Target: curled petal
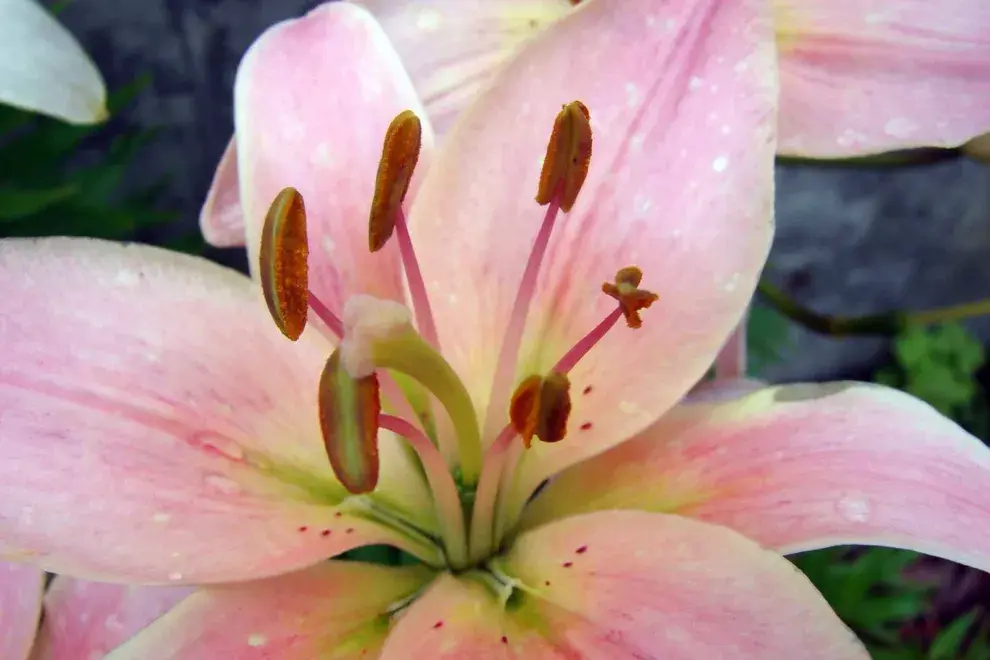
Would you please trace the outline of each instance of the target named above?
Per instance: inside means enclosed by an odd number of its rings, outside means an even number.
[[[50,239],[0,242],[0,357],[0,555],[14,555],[57,573],[121,582],[180,583],[251,579],[306,566],[356,546],[391,542],[429,558],[433,547],[374,523],[362,502],[352,502],[329,468],[319,430],[316,385],[328,348],[318,334],[308,333],[293,345],[272,324],[256,286],[244,276],[199,259],[148,247],[88,240]],[[421,529],[433,529],[428,492],[403,450],[391,435],[380,440],[383,487],[371,497],[375,504],[417,521]]]
[[[385,34],[366,10],[345,2],[325,3],[303,17],[270,27],[251,47],[239,66],[235,87],[235,121],[241,196],[251,268],[256,269],[263,218],[279,191],[289,186],[298,190],[306,202],[310,251],[309,289],[338,317],[348,296],[362,293],[401,301],[404,294],[397,246],[388,246],[376,255],[368,252],[367,223],[385,133],[394,117],[406,108],[425,116],[414,90]],[[424,121],[420,169],[428,165],[433,135]]]
[[[354,562],[333,561],[296,573],[244,584],[200,589],[139,635],[110,655],[107,660],[168,660],[175,658],[275,658],[281,660],[310,660],[314,658],[375,658],[389,629],[391,609],[418,591],[431,578],[431,573],[421,568],[391,568]]]
[[[232,137],[216,169],[210,188],[200,214],[200,228],[206,242],[216,247],[237,247],[245,245],[246,231],[243,210],[241,206],[236,142]]]
[[[744,313],[766,256],[773,230],[772,215],[776,77],[769,4],[761,0],[672,0],[659,6],[654,0],[597,0],[581,6],[525,46],[451,133],[412,208],[411,227],[428,285],[444,351],[479,403],[488,401],[498,352],[477,348],[500,345],[542,212],[530,199],[545,154],[546,132],[563,103],[578,99],[590,110],[595,146],[589,172],[573,210],[556,223],[527,323],[517,369],[543,374],[614,308],[614,301],[601,293],[601,282],[632,262],[645,272],[644,283],[660,297],[642,329],[614,329],[569,374],[576,393],[591,385],[595,394],[574,397],[571,417],[577,424],[592,423],[579,442],[536,446],[525,459],[521,499],[553,471],[603,450],[649,425],[697,382]]]
[[[32,660],[77,660],[81,658],[101,658],[163,615],[194,590],[189,587],[136,587],[106,583],[90,582],[57,575],[45,595],[45,616],[41,626]]]
[[[580,658],[590,660],[622,658],[728,658],[752,660],[771,658],[805,658],[809,660],[866,660],[868,654],[805,577],[780,556],[727,529],[674,516],[627,511],[596,513],[558,521],[521,536],[503,559],[496,560],[496,568],[517,585],[498,596],[475,575],[441,576],[397,623],[382,652],[382,660],[414,658]]]
[[[7,660],[27,660],[33,646],[41,612],[45,576],[44,572],[30,565],[4,562],[0,561],[0,658]]]
[[[571,8],[571,0],[352,0],[371,11],[385,30],[409,73],[437,133],[445,134],[457,117],[485,88],[518,46],[563,15]]]
[[[990,571],[990,449],[924,403],[901,392],[874,385],[847,383],[770,387],[730,400],[714,400],[681,405],[641,435],[558,476],[530,506],[524,517],[524,527],[586,511],[624,508],[671,512],[731,527],[769,548],[788,553],[842,544],[866,544],[909,548]]]
[[[781,100],[780,117],[780,152],[787,155],[828,158],[849,157],[920,146],[954,147],[990,130],[990,5],[983,0],[900,0],[891,3],[872,0],[775,0],[774,5],[780,51]]]
[[[63,27],[36,0],[0,0],[0,102],[52,116],[76,124],[87,124],[102,121],[107,118],[105,85],[100,73],[72,35]]]

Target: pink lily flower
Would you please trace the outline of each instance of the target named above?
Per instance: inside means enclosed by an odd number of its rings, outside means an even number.
[[[155,620],[192,591],[190,587],[170,587],[144,588],[104,583],[93,583],[62,576],[56,576],[46,593],[44,572],[28,564],[0,563],[0,656],[5,660],[74,660],[80,658],[101,658]]]
[[[773,7],[780,62],[780,116],[778,152],[785,155],[818,158],[841,158],[921,146],[956,147],[990,129],[990,5],[981,0],[767,0]],[[373,11],[402,57],[437,131],[445,131],[519,45],[571,11],[578,11],[591,0],[354,0]],[[691,82],[698,93],[718,94],[717,83],[699,77]],[[652,18],[661,28],[676,13],[657,4]]]
[[[866,384],[792,385],[680,400],[704,373],[746,309],[771,242],[777,92],[771,16],[763,0],[670,0],[671,29],[651,23],[656,0],[598,0],[564,18],[519,51],[436,151],[425,119],[418,140],[395,138],[423,109],[393,47],[369,13],[349,3],[333,3],[266,31],[245,56],[236,81],[236,179],[220,178],[203,215],[208,230],[245,235],[259,283],[205,261],[152,248],[67,239],[0,242],[4,286],[0,381],[0,554],[60,573],[124,583],[202,586],[109,655],[121,658],[435,658],[542,657],[867,658],[862,646],[782,554],[847,542],[909,547],[985,569],[990,567],[990,450],[922,402],[892,390]],[[392,544],[421,562],[394,568],[330,558],[369,544]],[[370,254],[367,212],[374,206],[371,238],[383,239],[381,217],[394,223],[395,241]],[[691,77],[717,82],[719,94],[690,94]],[[546,162],[567,172],[555,187],[542,184]],[[403,203],[413,147],[421,140],[418,164]],[[396,370],[409,391],[433,397],[396,397]]]

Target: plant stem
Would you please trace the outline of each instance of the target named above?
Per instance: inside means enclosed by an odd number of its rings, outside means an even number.
[[[760,280],[757,291],[761,298],[777,311],[802,326],[814,332],[836,337],[870,335],[893,336],[909,325],[927,325],[962,320],[973,317],[990,314],[990,298],[963,304],[915,312],[894,311],[857,317],[831,316],[817,313],[795,301],[781,290],[765,280]]]

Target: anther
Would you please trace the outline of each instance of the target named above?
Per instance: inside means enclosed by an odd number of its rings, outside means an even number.
[[[309,301],[308,286],[308,249],[305,208],[302,196],[296,189],[290,187],[282,190],[271,205],[264,222],[259,258],[260,276],[264,297],[270,313],[280,331],[292,341],[298,340],[306,325]]]
[[[513,395],[509,411],[511,423],[524,442],[526,449],[530,447],[534,436],[547,443],[560,442],[566,435],[568,418],[571,410],[570,383],[566,375],[558,372],[551,372],[546,378],[536,375],[530,376],[519,385]]]
[[[658,298],[657,294],[638,288],[643,276],[642,271],[634,265],[620,269],[615,276],[614,283],[603,283],[602,291],[619,302],[620,308],[626,319],[628,327],[636,329],[641,327],[642,323],[639,311],[650,307]]]
[[[377,436],[381,408],[377,376],[373,373],[364,377],[354,379],[342,365],[339,348],[328,359],[320,379],[318,398],[320,424],[326,450],[334,473],[347,490],[355,494],[371,492],[376,487],[379,473],[379,461]]]
[[[371,252],[376,252],[384,247],[394,231],[398,214],[408,191],[421,149],[422,127],[420,119],[409,109],[395,117],[388,128],[385,137],[382,156],[377,173],[369,223],[369,248]]]
[[[536,200],[540,205],[546,205],[559,196],[559,206],[565,212],[569,212],[575,202],[588,173],[592,151],[592,134],[589,109],[578,100],[566,105],[556,117],[542,168]]]

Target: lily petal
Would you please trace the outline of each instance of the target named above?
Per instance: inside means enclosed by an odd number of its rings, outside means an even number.
[[[367,11],[354,5],[336,2],[322,5],[302,18],[283,22],[267,30],[242,59],[235,86],[235,121],[241,197],[247,228],[247,241],[252,268],[256,267],[262,225],[269,206],[281,189],[292,185],[305,199],[311,250],[309,287],[339,317],[346,297],[357,292],[401,301],[404,294],[397,246],[392,245],[373,255],[368,251],[368,218],[384,136],[393,117],[406,108],[426,117],[408,77],[384,33]],[[426,123],[419,168],[427,169],[432,135]]]
[[[80,658],[101,658],[163,615],[194,590],[188,587],[131,587],[123,585],[83,581],[64,576],[56,576],[45,596],[45,616],[41,626],[32,660],[76,660]]]
[[[596,510],[630,508],[676,513],[731,527],[769,548],[788,553],[842,544],[865,544],[909,548],[990,571],[990,535],[985,522],[990,518],[990,449],[921,401],[892,389],[868,384],[832,383],[770,387],[731,401],[681,405],[640,436],[559,475],[527,509],[523,525],[528,528],[559,517]]]
[[[244,246],[246,239],[246,231],[243,210],[241,206],[236,141],[232,138],[225,150],[215,173],[200,215],[200,228],[206,242],[216,247],[235,247]]]
[[[63,27],[35,0],[0,0],[0,88],[0,102],[48,115],[76,124],[85,124],[103,121],[107,117],[105,85],[100,73],[73,36]]]
[[[399,54],[425,106],[435,130],[440,135],[445,134],[459,114],[483,91],[500,68],[522,43],[568,12],[573,7],[570,0],[388,0],[353,0],[371,11],[382,26]]]
[[[251,579],[303,567],[362,544],[393,543],[431,560],[432,548],[371,521],[377,508],[398,511],[428,530],[431,523],[429,494],[403,450],[390,436],[381,439],[383,491],[355,501],[334,477],[322,444],[317,411],[317,385],[328,348],[317,333],[307,333],[295,344],[286,341],[272,324],[255,285],[242,275],[200,259],[148,247],[81,239],[0,241],[0,348],[0,484],[0,555],[15,555],[57,573],[121,582],[203,582]]]
[[[460,579],[442,576],[397,624],[382,653],[382,660],[409,658],[579,658],[609,660],[619,657],[653,658],[797,658],[839,660],[867,658],[866,652],[810,583],[789,562],[728,529],[675,516],[626,511],[596,513],[562,520],[525,534],[495,566],[517,585],[505,604],[468,574]]]
[[[7,660],[25,660],[29,657],[35,638],[41,612],[45,573],[30,565],[0,562],[0,658]]]
[[[990,5],[982,0],[900,0],[892,3],[873,0],[778,0],[774,1],[781,66],[780,153],[787,155],[818,157],[847,157],[920,146],[955,147],[990,129],[990,17]]]
[[[411,222],[446,356],[464,378],[477,404],[488,400],[496,358],[523,269],[544,212],[533,201],[550,129],[563,101],[582,100],[590,110],[595,142],[589,175],[571,213],[559,219],[528,320],[519,374],[546,373],[561,356],[614,309],[615,302],[600,290],[623,267],[636,263],[646,274],[642,285],[660,295],[640,330],[614,329],[569,375],[577,393],[592,385],[594,394],[574,397],[571,420],[592,425],[572,441],[534,447],[527,455],[526,489],[535,487],[547,474],[602,450],[649,425],[697,382],[744,313],[766,256],[773,231],[772,215],[775,108],[775,64],[769,8],[762,0],[673,0],[659,7],[655,0],[599,0],[580,6],[525,46],[453,131],[414,204]]]
[[[300,572],[245,584],[201,589],[132,640],[110,655],[107,660],[148,660],[180,658],[277,658],[281,660],[309,660],[316,657],[349,658],[375,658],[389,629],[389,618],[393,608],[428,583],[432,573],[419,567],[392,568],[354,562],[333,561]]]

